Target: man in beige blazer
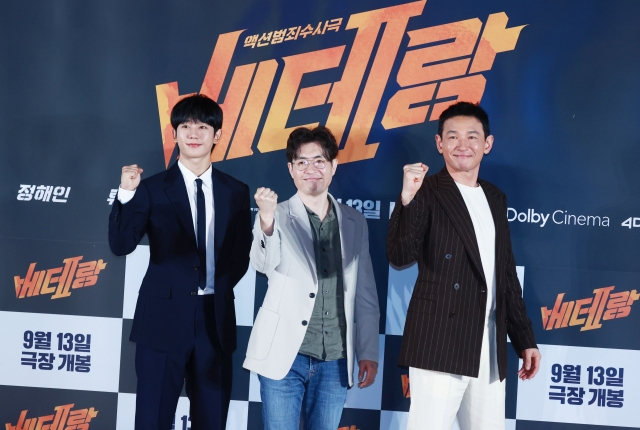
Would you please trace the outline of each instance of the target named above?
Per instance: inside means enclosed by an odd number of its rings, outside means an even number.
[[[268,276],[268,291],[255,320],[243,366],[259,375],[265,429],[298,430],[302,411],[305,428],[334,430],[338,427],[348,387],[353,385],[354,352],[359,364],[358,385],[362,389],[374,383],[378,365],[379,305],[369,252],[368,229],[364,216],[353,208],[338,203],[327,191],[337,167],[338,146],[331,132],[323,126],[314,129],[298,128],[292,132],[287,143],[288,169],[299,192],[287,201],[277,204],[277,194],[267,188],[259,188],[254,196],[260,212],[255,221],[250,258],[254,268]]]

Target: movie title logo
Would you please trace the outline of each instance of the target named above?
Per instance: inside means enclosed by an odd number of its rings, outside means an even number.
[[[640,298],[640,294],[635,290],[612,293],[616,286],[610,286],[602,288],[598,288],[593,291],[594,296],[570,301],[563,301],[565,293],[559,293],[552,309],[545,307],[541,308],[543,326],[545,330],[550,330],[575,326],[581,326],[580,332],[602,328],[602,322],[619,318],[624,318],[630,315],[632,304]]]
[[[507,208],[507,217],[509,222],[517,221],[523,223],[537,224],[541,227],[545,227],[549,222],[558,225],[573,225],[584,226],[609,227],[610,223],[609,217],[596,215],[578,215],[572,214],[565,210],[557,210],[548,213],[538,212],[534,209],[530,208],[523,212],[519,212],[513,208]]]
[[[403,395],[406,399],[411,397],[410,390],[410,378],[409,378],[408,374],[402,374],[401,377],[402,389]]]
[[[56,299],[68,297],[71,295],[73,289],[88,287],[95,285],[98,281],[99,273],[106,268],[107,263],[101,259],[93,261],[81,262],[83,255],[69,258],[63,260],[63,266],[49,269],[36,271],[36,262],[31,263],[24,278],[16,275],[14,278],[16,298],[20,299],[42,295],[52,295],[50,299]]]
[[[505,12],[493,13],[483,20],[478,17],[410,31],[406,31],[409,19],[422,15],[426,1],[417,1],[354,14],[347,19],[344,31],[348,32],[350,47],[343,45],[240,65],[230,70],[233,57],[244,30],[221,34],[218,38],[200,92],[219,102],[225,114],[225,132],[211,154],[212,162],[250,156],[254,153],[253,144],[257,137],[257,150],[262,153],[284,149],[289,133],[297,126],[314,127],[321,123],[332,130],[341,147],[338,157],[340,164],[374,158],[380,142],[367,142],[390,78],[400,87],[386,103],[380,125],[386,130],[437,120],[444,109],[458,100],[481,102],[487,80],[482,73],[491,70],[497,54],[514,50],[523,26],[507,28],[508,17]],[[190,94],[180,94],[177,81],[156,85],[156,90],[165,163],[167,168],[176,147],[170,120],[171,109],[182,98]],[[292,111],[330,105],[327,113],[317,117],[313,123],[287,126]],[[329,73],[342,65],[343,69],[340,80],[307,87],[300,86],[304,76],[311,73]],[[277,35],[265,33],[259,38],[254,35],[244,39],[246,45],[265,46],[282,37],[282,29]],[[396,76],[390,76],[397,59],[401,62]],[[229,82],[223,101],[220,96],[225,82]],[[275,86],[275,93],[269,106],[266,101]],[[287,29],[283,41],[287,40],[291,29]],[[337,19],[332,19],[327,26],[337,24]]]
[[[89,430],[91,421],[96,418],[99,412],[94,407],[72,410],[75,405],[74,403],[55,407],[53,414],[39,417],[27,418],[28,410],[23,410],[19,417],[16,425],[7,422],[5,426],[6,430],[33,430],[37,429],[48,430]]]

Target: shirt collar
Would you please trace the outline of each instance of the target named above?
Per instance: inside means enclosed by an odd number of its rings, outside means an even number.
[[[198,177],[191,171],[186,167],[178,159],[178,166],[185,180],[185,183],[189,184],[194,182]],[[211,173],[212,169],[211,164],[208,169],[201,175],[199,177],[203,182],[203,184],[209,188],[212,188],[212,178]]]
[[[336,217],[335,211],[335,207],[332,202],[330,198],[328,198],[329,204],[329,210],[327,215],[325,218],[326,221],[331,220]],[[315,219],[320,220],[320,219],[319,215],[314,212],[305,205],[303,204],[306,210],[308,215],[315,218]]]

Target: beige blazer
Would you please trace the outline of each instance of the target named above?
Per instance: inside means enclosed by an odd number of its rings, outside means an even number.
[[[261,231],[259,215],[256,215],[250,259],[254,268],[268,277],[268,289],[262,305],[257,314],[249,340],[244,367],[270,379],[281,380],[289,371],[304,339],[307,327],[303,322],[310,320],[318,288],[312,231],[306,210],[297,193],[289,200],[278,204],[275,216],[274,233],[269,238]],[[330,194],[329,196],[336,209],[340,232],[342,258],[345,318],[347,325],[347,355],[349,386],[353,385],[353,373],[354,351],[358,361],[365,359],[378,362],[379,309],[377,293],[369,251],[367,221],[361,213],[351,207],[338,203]]]

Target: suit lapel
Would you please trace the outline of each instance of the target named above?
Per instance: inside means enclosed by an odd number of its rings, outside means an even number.
[[[347,269],[351,269],[353,265],[349,264],[354,260],[354,253],[355,221],[348,213],[343,213],[342,209],[335,199],[329,194],[332,203],[336,209],[336,213],[338,220],[340,237],[342,261],[343,279],[343,287],[344,291],[348,291],[352,286],[349,282],[352,278],[346,274]],[[349,238],[346,241],[345,238]]]
[[[503,261],[499,256],[503,255],[504,237],[505,237],[503,233],[505,230],[504,224],[505,220],[505,215],[504,210],[501,204],[501,198],[499,194],[495,192],[495,189],[485,181],[478,179],[478,181],[482,187],[488,202],[494,223],[495,232],[496,278],[497,279],[499,272],[498,267]],[[498,288],[502,285],[499,281],[498,284]]]
[[[437,190],[434,191],[437,198],[463,242],[466,249],[473,263],[482,279],[484,280],[484,273],[474,228],[470,215],[463,198],[453,179],[448,172],[445,166],[437,175]]]
[[[214,226],[215,230],[214,235],[214,254],[215,262],[217,262],[227,230],[227,225],[229,221],[231,205],[232,195],[231,191],[223,181],[223,176],[212,166],[211,172],[212,176],[212,182],[214,206]]]
[[[289,199],[289,215],[296,235],[305,254],[315,284],[317,284],[317,277],[315,257],[311,227],[307,212],[297,192],[294,196]]]
[[[196,247],[196,240],[191,209],[185,183],[177,162],[175,162],[169,169],[165,178],[165,182],[166,186],[165,191],[183,227]]]
[[[497,232],[500,225],[501,227],[504,217],[504,215],[501,210],[500,203],[500,196],[494,192],[493,188],[485,181],[479,178],[478,181],[483,188],[486,197],[489,205],[496,230],[496,240],[498,236]]]

